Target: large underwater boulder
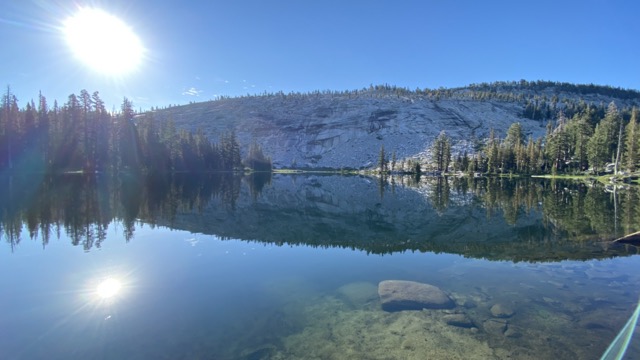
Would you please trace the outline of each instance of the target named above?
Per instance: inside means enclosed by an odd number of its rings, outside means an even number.
[[[456,305],[447,294],[437,287],[433,285],[410,281],[396,280],[386,280],[379,283],[378,292],[383,310],[391,312],[396,311],[411,310],[434,309],[447,309],[452,308]]]

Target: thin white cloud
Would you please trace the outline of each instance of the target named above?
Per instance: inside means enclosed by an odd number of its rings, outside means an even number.
[[[192,87],[187,90],[182,92],[182,95],[194,96],[198,96],[204,91],[196,89],[195,87]]]

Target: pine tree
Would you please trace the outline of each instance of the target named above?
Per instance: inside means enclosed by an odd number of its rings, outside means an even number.
[[[93,167],[97,170],[103,171],[107,170],[110,162],[109,145],[109,136],[113,123],[110,114],[106,111],[104,103],[100,96],[98,91],[94,91],[91,97],[92,112],[91,117],[91,130],[90,134],[92,138],[89,141],[93,143],[92,147],[93,155]]]
[[[461,160],[460,171],[467,171],[469,167],[470,161],[469,156],[467,151],[465,150]]]
[[[45,167],[48,166],[49,160],[49,151],[48,153],[50,138],[49,140],[50,124],[49,115],[49,111],[46,99],[39,91],[37,115],[38,119],[38,132],[36,137],[39,148],[40,155]]]
[[[593,168],[596,173],[605,165],[610,158],[608,150],[608,129],[601,123],[597,124],[593,135],[589,140],[587,144],[587,154],[589,163]]]
[[[2,98],[2,113],[0,119],[0,129],[2,137],[0,139],[6,143],[6,154],[0,158],[0,165],[6,165],[10,171],[13,167],[15,145],[17,138],[16,134],[17,132],[19,111],[17,103],[17,99],[11,91],[10,87],[8,85],[6,92]]]
[[[175,171],[177,167],[179,155],[179,143],[178,132],[173,118],[169,118],[167,121],[162,124],[160,131],[160,139],[162,143],[167,148],[168,153],[171,171]]]
[[[244,162],[246,166],[255,171],[272,171],[272,166],[271,159],[265,156],[259,144],[254,141],[250,146],[248,152],[247,157]]]
[[[391,171],[395,171],[395,169],[397,162],[397,157],[395,149],[392,153],[391,164]]]
[[[140,161],[139,160],[140,150],[139,146],[138,133],[133,122],[134,114],[133,105],[131,101],[125,97],[121,106],[121,111],[116,128],[117,139],[118,143],[117,146],[121,169],[138,170]]]
[[[638,122],[638,109],[634,107],[632,113],[630,121],[627,125],[625,129],[625,164],[627,169],[632,172],[636,171],[638,164],[640,160],[640,129],[638,129],[637,120]]]
[[[593,133],[589,120],[589,116],[584,114],[576,114],[569,122],[567,126],[567,130],[569,134],[572,151],[572,158],[576,161],[578,170],[581,171],[587,170],[588,166],[588,161],[587,144]]]
[[[529,160],[526,145],[525,147],[524,143],[520,143],[516,146],[515,153],[516,171],[519,173],[524,173],[528,172],[529,164]]]
[[[609,159],[614,159],[616,155],[617,147],[618,149],[619,129],[620,123],[622,122],[622,118],[615,103],[612,101],[608,106],[604,118],[600,124],[604,127],[606,138],[607,143]]]
[[[384,146],[382,143],[379,154],[378,163],[379,173],[381,174],[385,173],[386,169],[386,165],[387,161]]]
[[[78,170],[82,169],[85,162],[85,156],[83,144],[84,125],[82,121],[82,110],[80,102],[75,94],[70,94],[67,103],[65,103],[61,111],[61,132],[60,136],[62,140],[56,155],[56,168],[61,169],[65,169]]]
[[[487,167],[486,171],[490,173],[497,173],[499,166],[499,153],[498,140],[495,135],[494,129],[491,129],[487,145],[486,155]]]
[[[432,146],[431,151],[434,165],[437,171],[443,172],[447,172],[449,165],[451,161],[451,145],[449,137],[446,135],[445,131],[441,131],[439,135],[435,140]]]
[[[510,148],[515,149],[519,145],[523,143],[525,138],[523,133],[521,123],[517,122],[511,125],[507,131],[507,134],[504,141],[505,145]]]
[[[569,135],[566,129],[566,126],[563,118],[558,120],[558,127],[555,128],[552,134],[548,137],[545,149],[549,160],[551,163],[553,173],[563,169],[565,164],[570,158],[570,146]]]
[[[537,173],[539,170],[539,156],[536,150],[535,142],[534,142],[532,137],[529,137],[526,148],[528,163],[526,168],[526,172],[531,173]]]
[[[512,170],[520,171],[522,164],[525,160],[523,154],[522,145],[524,142],[524,136],[521,124],[518,122],[512,124],[507,131],[507,134],[501,148],[502,152],[501,160],[503,171]]]
[[[220,142],[221,159],[223,164],[222,168],[227,171],[234,171],[241,168],[242,164],[240,152],[240,147],[237,141],[237,138],[234,130],[232,130],[228,133],[223,135]]]

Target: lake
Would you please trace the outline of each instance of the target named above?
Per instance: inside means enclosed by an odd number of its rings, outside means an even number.
[[[378,178],[357,176],[285,175],[254,175],[241,178],[225,174],[157,176],[67,176],[53,178],[35,175],[0,177],[1,246],[0,251],[0,359],[578,359],[599,359],[635,310],[640,294],[640,252],[636,246],[611,243],[614,238],[640,230],[640,194],[637,187],[613,187],[536,179]],[[383,280],[408,280],[436,286],[452,299],[454,308],[393,311],[383,311],[377,285]],[[625,359],[640,358],[640,341],[635,333]]]

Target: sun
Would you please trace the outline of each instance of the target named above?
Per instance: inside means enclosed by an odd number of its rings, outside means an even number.
[[[101,282],[98,286],[96,290],[96,294],[102,299],[108,299],[113,297],[119,293],[122,287],[121,282],[117,280],[112,278],[108,278]]]
[[[107,75],[124,75],[138,68],[144,55],[144,48],[138,36],[120,19],[102,10],[95,8],[80,8],[75,14],[65,20],[63,24],[63,33],[67,43],[76,58],[95,71]]]

